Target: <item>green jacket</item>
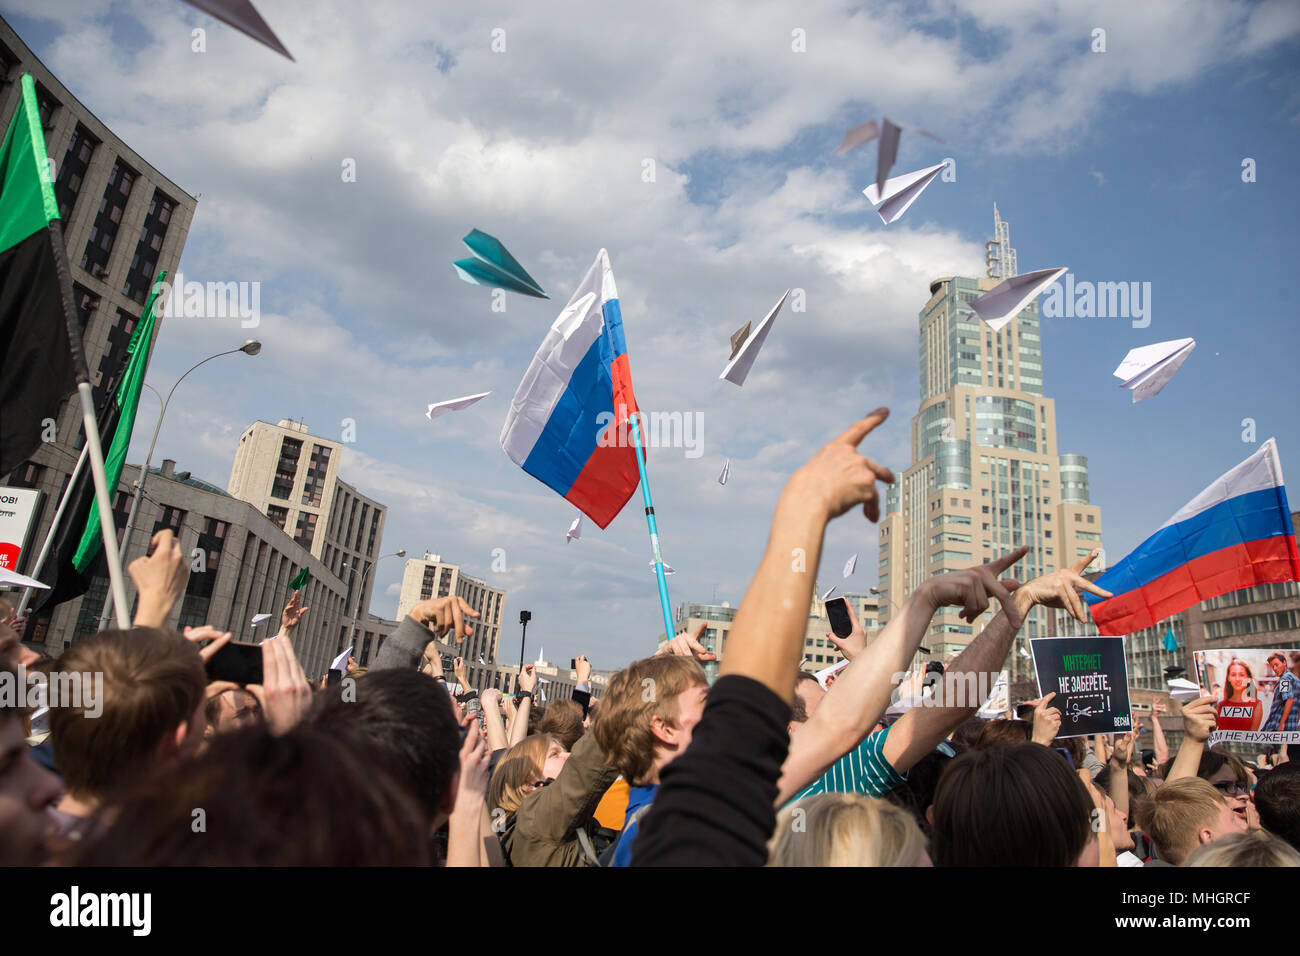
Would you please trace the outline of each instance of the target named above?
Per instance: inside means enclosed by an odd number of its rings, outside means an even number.
[[[592,865],[578,837],[579,828],[584,828],[588,835],[597,827],[593,814],[605,793],[618,777],[618,771],[605,763],[605,757],[593,734],[587,732],[575,745],[559,776],[549,784],[526,797],[501,838],[504,852],[514,867],[552,866],[575,867]]]

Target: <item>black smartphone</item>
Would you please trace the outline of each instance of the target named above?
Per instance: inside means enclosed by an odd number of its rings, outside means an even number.
[[[230,681],[241,685],[252,684],[263,684],[263,657],[261,645],[230,642],[218,650],[207,662],[206,669],[209,679],[216,681]]]
[[[576,658],[572,659],[571,660],[571,669],[575,669],[576,671]]]
[[[343,678],[343,671],[336,669],[329,669],[327,677],[327,686],[331,687],[340,684]]]
[[[832,631],[838,638],[846,638],[852,633],[853,627],[848,608],[846,598],[838,597],[826,602],[825,607],[830,623]]]

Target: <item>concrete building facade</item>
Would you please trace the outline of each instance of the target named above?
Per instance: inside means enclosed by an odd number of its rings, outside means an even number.
[[[1103,543],[1100,509],[1089,501],[1087,460],[1083,456],[1058,453],[1054,401],[1043,396],[1041,333],[1036,302],[1029,305],[996,333],[973,312],[970,303],[1014,271],[983,278],[946,277],[931,282],[930,297],[920,312],[920,409],[912,421],[912,464],[888,490],[879,533],[879,586],[883,620],[919,586],[934,575],[982,563],[1024,544],[1030,551],[1014,570],[1023,581],[1069,564]],[[960,620],[956,607],[936,614],[925,642],[936,659],[948,664],[996,613],[996,603],[987,615],[973,624]],[[1032,638],[1052,635],[1049,616],[1037,607],[1017,637],[1019,648]],[[994,210],[999,249],[990,261],[1015,263],[1007,226]],[[1008,665],[1014,681],[1027,675],[1027,660],[1013,648]],[[1093,567],[1104,566],[1104,550]]]

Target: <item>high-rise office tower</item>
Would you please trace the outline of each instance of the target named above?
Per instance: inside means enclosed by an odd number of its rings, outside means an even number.
[[[1012,573],[1023,581],[1069,564],[1101,544],[1101,511],[1089,501],[1087,458],[1077,454],[1058,454],[1054,401],[1043,396],[1041,331],[1037,303],[1031,303],[997,333],[982,323],[969,303],[1018,270],[1008,227],[995,209],[995,237],[987,243],[989,271],[986,278],[948,277],[931,281],[929,298],[920,312],[920,407],[912,422],[912,464],[886,492],[886,513],[879,528],[879,582],[881,618],[885,619],[921,584],[933,575],[982,563],[1023,544],[1031,549]],[[954,607],[935,616],[925,642],[935,658],[949,663],[997,611],[994,601],[988,614],[972,624],[960,620]],[[1055,621],[1039,607],[1027,619],[1008,664],[1014,681],[1033,678],[1029,660],[1019,652],[1031,637],[1053,636]],[[1104,553],[1092,567],[1104,567]]]

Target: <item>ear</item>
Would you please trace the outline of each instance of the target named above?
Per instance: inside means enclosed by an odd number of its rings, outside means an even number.
[[[656,741],[668,746],[676,745],[676,730],[667,723],[661,715],[657,714],[651,717],[650,730]]]
[[[1197,834],[1198,842],[1199,845],[1204,845],[1212,842],[1215,838],[1215,834],[1210,828],[1204,827],[1199,830]]]
[[[931,804],[925,808],[925,819],[932,828],[934,824],[933,816],[934,818],[934,808],[933,804]]]
[[[455,807],[459,785],[460,771],[458,770],[453,775],[447,790],[444,795],[439,810],[440,814],[444,814],[449,817]]]

